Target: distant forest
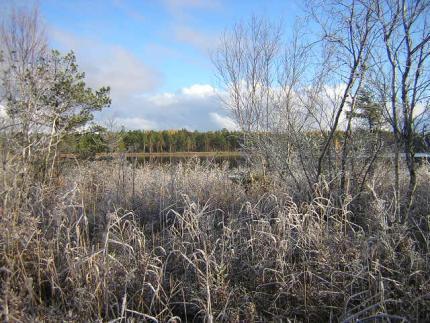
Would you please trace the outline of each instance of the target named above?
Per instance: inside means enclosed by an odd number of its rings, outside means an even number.
[[[229,131],[225,129],[216,131],[198,132],[200,131],[189,131],[185,129],[177,130],[164,130],[160,131],[148,130],[124,130],[116,132],[109,132],[104,127],[97,127],[87,132],[70,134],[66,137],[63,143],[62,152],[76,154],[85,157],[94,155],[98,153],[121,152],[154,153],[199,152],[230,152],[239,150],[244,134],[239,131]],[[429,152],[430,140],[429,134],[422,134],[415,134],[414,145],[417,152]],[[394,144],[394,139],[391,133],[387,131],[379,131],[380,136],[380,140],[384,147],[390,147]],[[323,133],[316,131],[311,131],[307,135],[315,140],[325,137]],[[342,131],[337,131],[334,136],[336,147],[343,140],[344,134]],[[362,129],[355,132],[355,136],[364,138],[371,133],[367,130]],[[285,134],[280,136],[279,140],[289,135]]]
[[[166,153],[187,152],[235,151],[239,149],[242,132],[224,130],[203,132],[195,131],[189,131],[185,129],[156,131],[152,130],[135,130],[115,132],[109,132],[100,127],[96,129],[85,133],[69,135],[64,142],[63,152],[77,154],[85,156],[90,156],[97,153],[116,152]]]

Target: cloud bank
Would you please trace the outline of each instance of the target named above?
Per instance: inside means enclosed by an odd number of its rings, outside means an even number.
[[[88,84],[93,87],[111,86],[111,92],[114,99],[134,94],[156,90],[162,82],[163,76],[160,72],[151,67],[132,52],[120,46],[103,43],[95,39],[82,38],[61,30],[51,28],[50,33],[55,42],[64,51],[74,50],[77,56],[78,62],[80,69],[86,72],[86,79]]]
[[[165,77],[158,71],[147,64],[134,53],[117,45],[107,44],[94,39],[85,39],[58,29],[54,29],[50,32],[56,44],[64,51],[73,48],[77,56],[79,67],[85,72],[88,85],[95,88],[109,85],[111,89],[112,106],[96,115],[96,121],[102,122],[114,119],[118,125],[123,126],[127,129],[178,129],[185,128],[191,130],[214,130],[223,128],[235,129],[236,125],[229,117],[218,98],[217,90],[208,84],[194,84],[188,87],[181,88],[174,92],[158,92]]]
[[[120,109],[113,108],[113,116],[118,123],[123,125],[129,129],[177,129],[184,128],[190,130],[215,130],[225,128],[232,130],[236,129],[237,127],[233,120],[229,118],[227,112],[220,103],[216,89],[209,85],[205,84],[195,84],[191,86],[183,88],[175,92],[167,92],[159,94],[149,95],[147,94],[130,97],[124,103],[124,107]],[[101,114],[100,118],[105,117]]]

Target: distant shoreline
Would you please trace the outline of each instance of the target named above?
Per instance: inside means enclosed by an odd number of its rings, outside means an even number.
[[[95,158],[114,157],[124,156],[128,158],[133,157],[141,158],[164,157],[178,157],[176,158],[186,157],[190,158],[191,157],[240,157],[241,153],[238,151],[215,151],[213,152],[155,152],[151,153],[133,152],[126,152],[104,153],[99,153],[95,154]],[[60,157],[63,158],[77,158],[80,156],[77,154],[67,153],[69,154],[61,154]]]

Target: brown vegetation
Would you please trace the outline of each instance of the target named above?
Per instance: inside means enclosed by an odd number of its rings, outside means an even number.
[[[430,5],[429,1],[315,1],[310,15],[317,19],[324,37],[313,44],[301,44],[297,30],[290,45],[281,50],[279,29],[259,19],[235,27],[224,39],[215,61],[227,97],[223,97],[244,133],[244,166],[233,170],[226,164],[200,163],[196,157],[185,163],[165,165],[128,163],[126,158],[88,162],[59,159],[65,138],[75,134],[93,118],[92,113],[110,105],[109,88],[94,90],[86,86],[72,53],[62,56],[58,51],[48,52],[37,12],[15,12],[0,27],[0,39],[6,46],[0,61],[1,92],[7,116],[0,118],[0,317],[2,321],[212,322],[293,321],[339,321],[430,322],[430,167],[416,160],[414,138],[424,128],[419,122],[416,107],[422,107],[421,120],[428,125],[430,41],[427,22]],[[107,131],[104,139],[109,152],[121,151],[116,133]],[[388,126],[393,133],[394,148],[384,143],[381,136]],[[397,57],[394,65],[378,59],[387,53]],[[399,158],[403,149],[406,160]]]
[[[261,321],[274,320],[317,321],[395,320],[426,321],[430,319],[429,247],[430,241],[428,212],[430,171],[427,165],[420,168],[414,229],[401,224],[386,225],[392,217],[386,194],[392,186],[388,168],[379,165],[359,209],[352,213],[347,202],[339,207],[334,205],[324,182],[316,188],[316,197],[307,203],[303,197],[291,198],[290,186],[266,175],[264,181],[272,183],[261,188],[257,175],[255,182],[247,187],[229,180],[227,167],[190,161],[186,164],[163,166],[149,165],[135,169],[130,164],[93,162],[72,167],[50,187],[34,185],[26,203],[2,213],[0,229],[1,297],[2,321],[64,320],[75,321]],[[407,189],[406,176],[401,188]]]

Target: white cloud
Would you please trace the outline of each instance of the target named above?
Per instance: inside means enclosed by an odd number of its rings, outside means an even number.
[[[169,92],[165,92],[160,94],[152,95],[147,95],[141,96],[155,105],[162,107],[163,106],[168,106],[180,103],[182,101],[188,100],[209,98],[216,95],[216,91],[212,86],[205,84],[195,84],[181,89],[175,93]]]
[[[211,119],[219,126],[222,128],[226,128],[228,130],[238,130],[238,126],[234,121],[234,120],[227,116],[222,116],[215,112],[211,112],[210,115]]]
[[[121,109],[114,109],[113,116],[119,125],[123,125],[127,128],[134,129],[142,128],[149,129],[178,129],[185,128],[191,130],[214,130],[224,128],[235,128],[226,115],[227,114],[218,98],[217,90],[211,86],[206,84],[195,84],[181,89],[174,92],[167,92],[160,94],[150,95],[148,94],[131,97],[124,101]],[[100,113],[97,118],[100,120],[105,118],[106,113]]]
[[[148,101],[158,106],[166,106],[171,105],[177,103],[178,98],[176,97],[178,96],[173,93],[172,93],[167,92],[159,94],[146,97]]]
[[[216,93],[215,89],[210,85],[204,84],[194,84],[194,85],[182,89],[182,93],[186,95],[191,96],[202,98],[207,97],[214,96]]]
[[[156,123],[152,121],[139,117],[131,117],[129,118],[117,118],[115,119],[116,123],[128,129],[135,129],[140,130],[145,129],[143,130],[153,129],[157,129],[158,127]]]
[[[126,95],[145,92],[154,90],[160,84],[160,74],[156,71],[149,67],[133,54],[120,47],[110,47],[103,58],[101,58],[94,72],[88,75],[88,80],[95,85],[99,86],[108,82],[112,89],[112,93],[115,95]]]
[[[80,69],[86,72],[87,83],[93,87],[100,87],[110,84],[113,100],[119,99],[119,104],[122,97],[155,90],[160,85],[162,77],[161,73],[149,66],[133,53],[119,46],[103,43],[95,39],[81,38],[67,32],[53,28],[51,28],[50,33],[54,41],[58,43],[64,51],[68,51],[72,49],[75,51]]]
[[[91,87],[110,86],[111,90],[112,103],[111,107],[96,114],[96,120],[102,122],[114,117],[118,125],[122,125],[129,129],[176,129],[185,128],[191,130],[214,130],[224,128],[232,128],[233,125],[226,116],[222,103],[218,99],[218,91],[209,84],[194,84],[173,92],[155,93],[161,82],[161,74],[149,66],[137,56],[131,52],[119,46],[103,43],[94,39],[80,38],[75,35],[54,28],[51,33],[55,42],[60,45],[60,49],[66,51],[71,49],[75,50],[80,69],[86,72],[86,80]]]

